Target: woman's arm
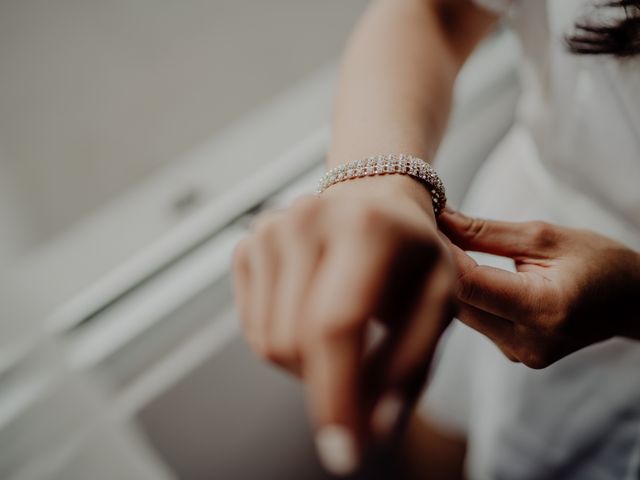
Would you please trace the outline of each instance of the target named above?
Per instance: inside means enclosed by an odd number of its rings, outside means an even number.
[[[454,268],[437,231],[429,193],[421,184],[405,176],[390,175],[361,178],[333,186],[320,196],[302,199],[289,209],[263,216],[235,252],[234,273],[236,299],[248,340],[259,355],[301,377],[305,382],[320,457],[331,471],[341,474],[353,472],[372,438],[391,431],[399,406],[412,406],[421,390],[437,340],[452,318]],[[459,68],[495,19],[474,7],[469,0],[380,0],[374,1],[354,33],[345,56],[335,111],[333,138],[328,161],[332,165],[381,153],[408,153],[430,160],[446,126],[454,80]],[[373,358],[365,355],[365,339],[373,317],[382,321],[388,329],[388,339]]]
[[[375,0],[353,33],[345,54],[336,102],[332,141],[328,161],[332,165],[381,153],[410,153],[427,160],[431,160],[446,127],[450,108],[454,82],[460,68],[479,41],[493,26],[495,18],[483,10],[477,8],[468,0]]]

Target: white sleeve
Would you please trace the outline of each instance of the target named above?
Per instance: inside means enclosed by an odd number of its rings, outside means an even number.
[[[506,13],[509,8],[513,2],[513,0],[472,0],[475,4],[485,9],[495,13]]]
[[[471,393],[470,363],[472,362],[472,335],[478,335],[465,325],[456,320],[449,328],[439,346],[432,375],[420,404],[420,411],[427,418],[429,422],[447,431],[464,436],[468,434]]]

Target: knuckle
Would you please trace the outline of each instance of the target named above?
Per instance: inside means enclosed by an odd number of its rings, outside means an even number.
[[[528,228],[530,237],[533,245],[538,248],[546,248],[554,246],[557,240],[557,234],[555,229],[550,223],[540,221],[529,222]]]
[[[292,204],[291,210],[295,216],[302,218],[307,218],[316,216],[319,212],[322,205],[322,201],[321,197],[312,196],[310,195],[306,195],[296,198]]]
[[[323,322],[319,323],[318,327],[316,330],[316,334],[319,339],[324,339],[329,340],[339,338],[345,335],[345,333],[349,330],[351,322],[340,321],[329,318],[329,319]]]
[[[513,363],[517,364],[521,363],[519,359],[512,353],[503,351],[503,352],[508,360]]]
[[[262,341],[264,342],[259,342],[256,346],[256,353],[263,359],[270,362],[274,355],[274,352],[271,345],[269,343]]]
[[[464,302],[469,302],[475,299],[477,295],[477,288],[474,282],[470,279],[468,274],[465,274],[458,278],[455,284],[455,291],[456,297],[460,300]]]
[[[527,228],[531,237],[535,239],[544,237],[548,230],[549,225],[545,222],[541,221],[533,221],[528,223]]]
[[[489,225],[484,219],[476,218],[471,218],[468,223],[466,230],[467,236],[473,239],[478,237],[482,237],[486,232]]]
[[[299,355],[297,346],[295,342],[274,342],[271,346],[270,357],[270,361],[282,365],[289,365],[294,363],[297,359]]]
[[[267,214],[257,219],[254,228],[254,236],[261,242],[271,242],[283,231],[284,227],[282,220],[274,215]]]
[[[499,347],[500,349],[507,359],[513,363],[521,363],[521,362],[517,355],[514,351],[513,347],[505,345]]]
[[[320,322],[315,328],[311,329],[313,341],[324,343],[328,343],[339,339],[345,336],[347,329],[346,325],[342,322],[330,321]]]
[[[257,347],[257,354],[264,360],[271,363],[275,363],[275,360],[277,356],[276,352],[270,344],[266,342],[261,342]]]
[[[257,356],[266,361],[272,363],[279,363],[283,361],[285,352],[271,341],[263,337],[249,336],[249,342]]]
[[[324,313],[321,321],[312,322],[309,331],[310,337],[309,341],[316,341],[331,340],[342,337],[357,328],[361,323],[360,319],[364,317],[362,309],[356,306],[345,306],[340,308],[334,307]]]
[[[361,232],[369,233],[378,229],[385,223],[385,214],[381,211],[379,207],[371,205],[368,205],[353,209],[350,213],[351,218],[346,219],[352,224],[356,231]]]
[[[275,364],[281,365],[285,365],[290,363],[294,361],[295,356],[295,352],[293,348],[286,346],[271,343],[264,347],[262,354],[263,358],[269,362]]]
[[[289,220],[283,228],[289,229],[292,234],[296,236],[306,235],[314,225],[314,224],[318,222],[320,215],[320,206],[316,203],[302,206],[293,206],[290,211]]]
[[[517,351],[517,359],[523,364],[532,369],[539,370],[548,367],[552,362],[551,360],[544,350],[538,348],[520,347]]]

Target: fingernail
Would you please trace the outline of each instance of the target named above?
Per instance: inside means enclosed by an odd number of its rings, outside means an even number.
[[[344,427],[337,425],[328,425],[321,428],[316,435],[316,446],[320,460],[325,469],[332,474],[339,476],[345,476],[351,474],[357,469],[358,463],[358,457],[356,443],[354,438],[350,431]]]
[[[396,393],[392,393],[384,396],[378,403],[374,410],[372,417],[372,430],[375,436],[380,440],[386,439],[391,433],[399,420],[404,403],[400,395]]]
[[[385,339],[387,335],[387,330],[380,320],[373,318],[371,318],[367,326],[365,333],[365,352],[368,354],[377,350]]]

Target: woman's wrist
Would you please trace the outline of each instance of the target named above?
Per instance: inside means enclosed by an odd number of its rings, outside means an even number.
[[[413,203],[421,210],[435,223],[435,216],[432,201],[431,193],[421,182],[407,175],[396,175],[384,175],[363,177],[336,184],[327,189],[322,195],[340,195],[352,197],[369,197],[373,199],[390,199],[389,201],[401,202],[407,200]]]
[[[370,176],[405,175],[420,181],[430,194],[433,210],[436,217],[441,213],[446,203],[446,194],[443,182],[430,164],[420,158],[407,154],[379,154],[362,159],[350,161],[336,166],[325,173],[318,183],[317,193],[320,194],[336,184]]]

